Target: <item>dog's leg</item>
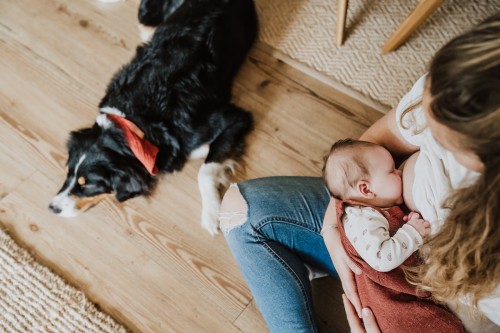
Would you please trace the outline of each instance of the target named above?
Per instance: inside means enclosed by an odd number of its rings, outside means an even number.
[[[201,196],[202,206],[201,221],[202,227],[208,231],[212,235],[218,233],[218,227],[219,211],[221,200],[219,193],[219,189],[221,185],[229,186],[229,179],[227,176],[228,170],[234,171],[235,162],[232,160],[227,160],[222,163],[211,162],[203,164],[200,168],[198,175],[198,184]]]
[[[156,27],[166,20],[171,14],[181,6],[184,0],[141,0],[138,13],[139,29],[141,39],[144,43],[150,41],[156,29]],[[110,0],[115,1],[117,0]]]
[[[149,41],[153,35],[156,28],[162,22],[163,18],[163,8],[165,1],[163,0],[141,0],[139,7],[138,13],[139,29],[141,40],[145,43]]]
[[[234,159],[238,158],[244,151],[246,136],[253,126],[253,122],[252,115],[248,112],[233,105],[229,105],[222,110],[214,113],[211,117],[218,130],[223,129],[217,137],[211,142],[208,155],[204,164],[200,169],[198,177],[199,186],[202,202],[202,227],[206,229],[212,234],[216,233],[218,229],[218,217],[221,200],[219,193],[219,189],[223,186],[229,186],[229,172],[235,173],[235,164]]]

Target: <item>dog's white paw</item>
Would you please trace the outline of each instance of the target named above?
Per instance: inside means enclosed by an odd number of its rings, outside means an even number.
[[[203,212],[202,210],[201,223],[202,227],[206,230],[213,236],[219,232],[219,209],[213,209],[216,207],[212,207],[206,208],[204,207]]]
[[[200,168],[198,176],[198,184],[201,196],[202,208],[202,215],[201,219],[202,227],[208,231],[212,235],[218,233],[218,224],[221,199],[219,193],[219,187],[222,185],[229,185],[229,180],[226,173],[230,172],[234,172],[234,162],[230,160],[224,162],[224,164],[216,163],[209,163],[203,164]]]

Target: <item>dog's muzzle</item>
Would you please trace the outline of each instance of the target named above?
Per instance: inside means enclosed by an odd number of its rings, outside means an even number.
[[[58,194],[52,200],[48,207],[50,211],[59,216],[64,217],[74,217],[78,215],[78,212],[76,208],[76,201],[72,198],[66,195],[62,194]]]

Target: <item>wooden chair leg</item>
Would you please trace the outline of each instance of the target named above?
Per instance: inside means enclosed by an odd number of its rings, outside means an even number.
[[[337,25],[336,42],[337,46],[341,46],[343,44],[344,38],[345,25],[347,13],[348,4],[348,0],[337,0]]]
[[[411,13],[386,42],[382,48],[382,52],[385,53],[391,52],[398,48],[409,36],[424,20],[428,17],[442,4],[443,0],[421,0],[416,7]]]

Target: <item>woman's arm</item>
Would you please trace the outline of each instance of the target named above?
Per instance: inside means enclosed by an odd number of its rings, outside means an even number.
[[[330,226],[337,224],[335,199],[332,198],[325,214],[322,232],[325,244],[330,254],[336,270],[340,277],[345,294],[354,307],[361,319],[361,304],[357,290],[353,273],[357,274],[361,274],[361,270],[347,255],[340,241],[340,235],[337,229]],[[419,147],[409,144],[403,137],[398,128],[396,120],[396,110],[392,109],[364,132],[360,138],[362,140],[373,142],[381,145],[387,148],[395,157],[400,158],[405,157],[418,150]]]
[[[324,241],[336,270],[341,280],[342,286],[345,293],[350,301],[354,306],[360,318],[362,308],[355,282],[353,272],[358,275],[362,273],[361,269],[348,257],[341,243],[339,232],[337,228],[336,199],[332,198],[327,208],[323,222],[322,233]]]
[[[361,135],[360,140],[376,143],[383,146],[391,152],[398,159],[403,159],[407,157],[411,154],[419,150],[419,147],[408,143],[403,137],[398,127],[395,108],[393,109],[386,114],[372,125]]]

